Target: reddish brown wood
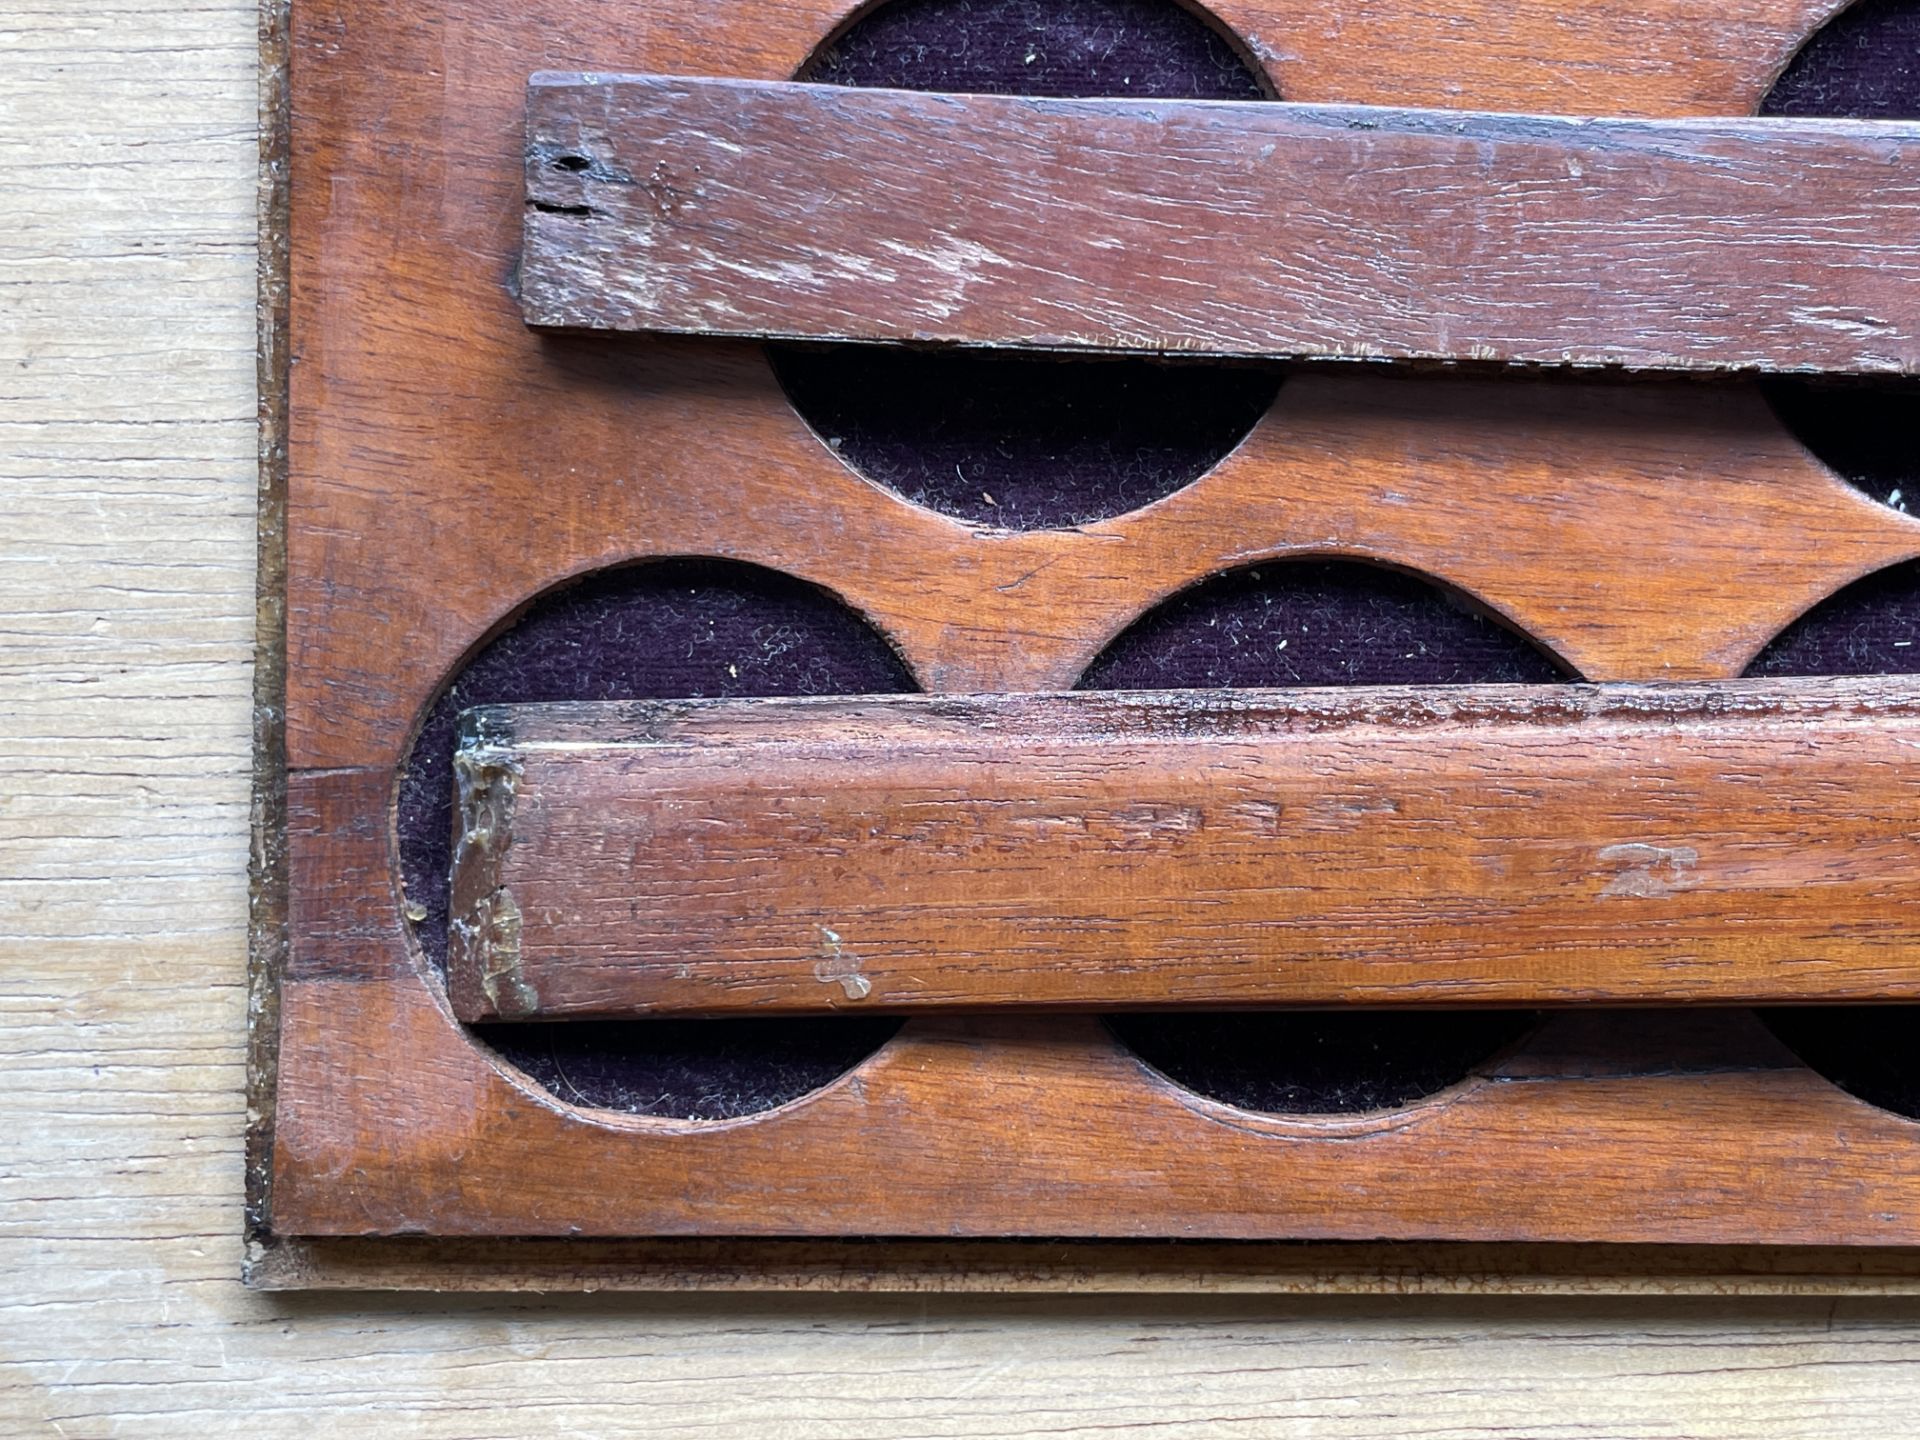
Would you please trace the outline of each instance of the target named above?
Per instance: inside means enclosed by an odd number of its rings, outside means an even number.
[[[1169,1084],[1130,1056],[1090,1016],[920,1018],[849,1077],[803,1101],[743,1122],[681,1122],[587,1110],[527,1082],[458,1029],[394,911],[378,932],[310,959],[285,987],[285,1034],[329,1040],[283,1048],[273,1214],[278,1229],[304,1235],[1044,1235],[1525,1239],[1860,1244],[1920,1244],[1920,1124],[1872,1108],[1795,1064],[1747,1012],[1569,1012],[1465,1085],[1395,1113],[1279,1118],[1226,1108]],[[289,802],[329,861],[308,883],[316,910],[350,902],[385,862],[385,836],[364,822],[383,792],[378,772],[294,773]]]
[[[1123,1051],[1093,1017],[921,1018],[848,1078],[808,1099],[747,1121],[701,1124],[621,1116],[571,1106],[491,1063],[447,1021],[424,980],[380,986],[310,978],[287,988],[287,1024],[337,1038],[285,1056],[275,1216],[292,1233],[485,1235],[976,1236],[1537,1240],[1863,1244],[1920,1244],[1920,1125],[1860,1103],[1790,1061],[1747,1013],[1571,1015],[1462,1086],[1399,1112],[1362,1116],[1272,1118],[1224,1107],[1172,1086]]]
[[[1872,680],[1606,689],[1362,690],[507,707],[472,712],[461,759],[463,827],[455,878],[450,994],[462,1019],[994,1006],[1077,1007],[1920,999],[1920,917],[1911,880],[1920,820],[1920,694],[1910,682]]]
[[[1168,592],[1227,566],[1297,552],[1377,556],[1454,582],[1596,681],[1736,675],[1758,647],[1808,605],[1866,571],[1920,553],[1920,523],[1862,499],[1805,453],[1753,393],[1576,383],[1294,376],[1257,432],[1213,473],[1154,508],[1080,530],[1009,535],[931,515],[858,478],[796,418],[756,346],[662,341],[626,346],[528,332],[512,289],[522,241],[525,82],[534,70],[623,64],[658,72],[788,79],[856,6],[849,0],[718,7],[654,0],[615,12],[538,0],[521,7],[409,8],[404,21],[359,0],[303,0],[296,26],[287,754],[293,767],[392,766],[415,721],[464,653],[530,597],[582,571],[651,554],[730,554],[819,581],[877,622],[930,690],[1066,688],[1114,633]],[[1791,54],[1840,0],[1621,0],[1569,14],[1561,0],[1395,0],[1358,14],[1347,0],[1239,0],[1216,11],[1290,100],[1673,116],[1750,112]]]
[[[619,65],[652,72],[789,80],[857,0],[732,4],[299,0],[294,19],[286,723],[294,900],[283,1022],[271,1221],[280,1235],[1013,1234],[1302,1235],[1920,1244],[1920,1127],[1842,1095],[1733,1013],[1700,1014],[1704,1043],[1674,1039],[1671,1018],[1634,1015],[1580,1047],[1538,1037],[1493,1078],[1411,1111],[1339,1122],[1277,1121],[1222,1111],[1146,1073],[1086,1018],[920,1020],[854,1077],[778,1114],[715,1126],[637,1119],[568,1107],[463,1034],[406,921],[390,848],[394,772],[422,712],[471,650],[533,596],[597,566],[668,553],[735,555],[821,582],[874,619],[928,689],[998,691],[1069,686],[1110,637],[1159,598],[1224,567],[1289,553],[1366,555],[1438,576],[1479,598],[1594,680],[1728,677],[1788,620],[1853,577],[1920,552],[1920,523],[1868,502],[1804,453],[1749,390],[1296,374],[1250,439],[1209,476],[1154,507],[1077,531],[1010,535],[934,516],[857,477],[794,416],[756,346],[530,333],[513,290],[522,232],[525,82],[533,71]],[[1661,117],[1746,114],[1837,0],[1617,0],[1571,8],[1562,0],[1224,0],[1213,12],[1288,100]]]
[[[529,82],[526,239],[520,298],[531,325],[731,336],[1287,358],[1464,360],[1646,369],[1901,372],[1920,368],[1920,125],[1872,122],[1594,120],[1366,107],[937,95],[683,77],[538,74]]]
[[[448,426],[408,467],[330,430],[306,461],[340,468],[295,495],[287,743],[300,766],[394,765],[417,716],[466,651],[530,597],[576,573],[649,555],[727,554],[816,581],[843,597],[891,638],[925,689],[976,692],[1069,688],[1113,636],[1166,595],[1221,569],[1289,554],[1373,556],[1452,582],[1593,680],[1702,679],[1737,674],[1757,649],[1807,607],[1861,574],[1920,553],[1920,521],[1874,503],[1819,466],[1780,426],[1757,394],[1686,386],[1311,375],[1290,377],[1265,422],[1215,471],[1153,507],[1079,529],[1016,533],[969,526],[908,504],[851,473],[794,415],[761,358],[693,341],[649,342],[636,353],[595,339],[558,339],[522,355],[490,327],[480,358],[405,325],[412,370],[395,354],[379,374],[409,386],[423,369],[456,385],[481,363],[503,420],[458,395],[434,403]],[[366,400],[389,442],[418,424]],[[532,344],[507,301],[496,319]]]

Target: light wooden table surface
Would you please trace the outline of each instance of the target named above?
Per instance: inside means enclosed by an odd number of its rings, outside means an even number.
[[[1900,1437],[1920,1427],[1920,1302],[1899,1300],[990,1299],[257,1297],[239,1286],[249,665],[253,547],[254,13],[244,0],[7,0],[0,12],[0,1003],[0,1434],[66,1436],[306,1436],[325,1418],[350,1435],[1078,1436],[1546,1437]]]

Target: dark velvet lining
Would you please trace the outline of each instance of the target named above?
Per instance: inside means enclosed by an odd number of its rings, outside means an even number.
[[[1920,674],[1920,563],[1906,563],[1870,575],[1825,600],[1777,636],[1753,661],[1746,673],[1753,678],[1853,674]]]
[[[1862,0],[1824,26],[1791,62],[1761,108],[1766,115],[1920,119],[1920,0]],[[1905,512],[1920,491],[1920,382],[1775,381],[1767,389],[1781,417],[1816,456],[1868,494]],[[1867,578],[1817,607],[1768,646],[1748,672],[1755,675],[1920,673],[1920,565],[1906,564]],[[1814,1007],[1764,1012],[1775,1033],[1809,1065],[1866,1102],[1920,1117],[1920,1051],[1913,1043],[1917,1016],[1911,1007]]]
[[[956,352],[780,347],[769,352],[778,376],[799,413],[854,469],[922,505],[969,521],[1012,530],[1070,526],[1117,515],[1155,501],[1200,477],[1235,447],[1272,403],[1280,379],[1277,370],[1129,359],[1066,360]],[[1155,98],[1258,99],[1267,94],[1262,81],[1212,25],[1171,0],[893,0],[865,16],[814,59],[803,76],[822,83],[903,89],[1080,97],[1136,95]]]
[[[1531,642],[1434,584],[1396,571],[1346,560],[1273,561],[1216,577],[1169,599],[1117,637],[1086,671],[1079,688],[1100,690],[1330,685],[1504,683],[1549,683],[1566,678],[1554,662]]]
[[[475,705],[547,701],[900,692],[916,688],[885,640],[830,596],[809,585],[753,566],[686,559],[605,572],[543,598],[471,660],[429,712],[401,778],[397,821],[401,869],[421,948],[436,966],[444,966],[452,821],[451,759],[458,713]],[[765,1110],[823,1086],[879,1047],[899,1028],[890,1018],[796,1020],[643,1021],[620,1024],[528,1024],[473,1027],[500,1055],[562,1098],[599,1107],[680,1118],[721,1119]]]
[[[1910,0],[1859,0],[1820,29],[1791,60],[1759,108],[1763,115],[1818,118],[1910,119],[1920,115],[1920,8]]]
[[[480,1026],[471,1030],[503,1058],[565,1102],[668,1118],[722,1120],[761,1113],[824,1088],[880,1049],[900,1029],[900,1020],[874,1017],[827,1017],[802,1019],[648,1020]]]
[[[1355,1113],[1401,1107],[1455,1085],[1524,1036],[1537,1019],[1530,1011],[1482,1011],[1436,1014],[1350,1010],[1336,1012],[1190,1013],[1108,1017],[1107,1026],[1138,1058],[1188,1090],[1249,1111],[1283,1114]]]
[[[1868,1103],[1909,1117],[1920,1117],[1920,1010],[1908,1005],[1808,1007],[1762,1010],[1759,1017],[1800,1060],[1847,1092]]]
[[[1251,100],[1269,97],[1272,88],[1238,52],[1226,32],[1176,0],[891,0],[864,15],[817,54],[801,74],[808,81],[846,86],[1073,98],[1135,96],[1166,99]]]
[[[775,351],[773,365],[792,403],[815,431],[859,472],[923,506],[976,523],[1014,530],[1064,527],[1096,521],[1145,506],[1193,482],[1240,443],[1273,402],[1279,382],[1278,371],[1120,359],[1079,360],[838,346]]]
[[[1777,414],[1805,447],[1830,468],[1868,496],[1905,513],[1920,513],[1920,380],[1809,380],[1774,378],[1763,386]]]

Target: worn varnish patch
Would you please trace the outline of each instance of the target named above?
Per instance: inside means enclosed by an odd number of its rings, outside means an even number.
[[[1278,358],[1443,360],[1672,369],[1899,373],[1920,370],[1920,128],[1908,122],[1588,119],[1370,107],[940,95],[680,77],[541,74],[529,81],[526,243],[521,295],[527,321],[536,326],[787,338]]]

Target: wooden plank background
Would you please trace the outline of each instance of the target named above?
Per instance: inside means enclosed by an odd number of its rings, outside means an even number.
[[[253,281],[255,14],[245,0],[7,0],[0,10],[0,192],[9,221],[0,243],[0,983],[0,1434],[27,1436],[304,1436],[329,1419],[377,1436],[686,1435],[984,1436],[1017,1434],[1374,1437],[1815,1437],[1912,1433],[1920,1405],[1920,1299],[1116,1298],[633,1296],[253,1296],[240,1287],[249,668],[253,558]]]

